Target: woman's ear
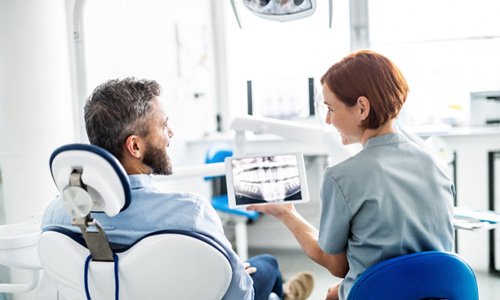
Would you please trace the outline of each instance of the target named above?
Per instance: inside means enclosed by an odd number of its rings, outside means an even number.
[[[367,97],[363,96],[361,96],[357,99],[357,103],[359,107],[360,111],[360,120],[363,121],[367,118],[370,112],[370,107],[371,109],[370,103]]]
[[[130,155],[131,156],[137,158],[141,158],[143,149],[142,145],[142,141],[140,137],[136,135],[129,135],[125,141],[124,146],[124,151]]]

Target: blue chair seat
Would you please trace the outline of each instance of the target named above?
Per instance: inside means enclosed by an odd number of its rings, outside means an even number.
[[[251,220],[255,220],[259,218],[259,213],[255,211],[248,211],[241,209],[233,209],[229,208],[228,203],[228,199],[227,195],[223,195],[219,196],[216,196],[212,198],[212,206],[217,210],[226,213],[228,213],[245,217]]]
[[[444,299],[455,300],[479,300],[477,282],[473,270],[464,260],[457,255],[449,252],[427,251],[397,257],[383,261],[367,269],[355,282],[349,293],[348,300],[376,300],[380,299],[391,300]]]

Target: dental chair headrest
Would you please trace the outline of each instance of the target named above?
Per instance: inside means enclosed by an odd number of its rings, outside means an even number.
[[[50,158],[50,168],[53,179],[62,197],[64,206],[72,216],[80,218],[85,216],[92,212],[104,212],[111,218],[127,208],[130,203],[131,195],[129,180],[124,169],[120,163],[111,153],[97,146],[85,144],[69,144],[57,148],[52,154]],[[72,173],[76,170],[82,174],[80,176],[81,188],[70,184]]]

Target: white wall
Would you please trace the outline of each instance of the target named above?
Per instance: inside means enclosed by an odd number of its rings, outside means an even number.
[[[205,133],[215,131],[215,79],[211,13],[211,1],[189,0],[178,1],[144,0],[89,0],[86,5],[85,16],[86,57],[88,72],[88,95],[98,85],[110,79],[132,76],[157,80],[163,87],[162,100],[169,118],[169,122],[174,134],[169,151],[175,166],[193,163],[192,158],[184,155],[184,145],[186,140],[199,138]]]
[[[497,71],[500,67],[500,29],[498,15],[500,8],[500,2],[496,0],[461,1],[447,0],[434,1],[430,0],[410,1],[388,0],[379,0],[369,2],[370,26],[370,48],[385,54],[395,62],[405,75],[410,87],[410,94],[403,110],[403,120],[406,124],[445,123],[464,125],[468,124],[470,109],[470,92],[500,90],[500,78]]]
[[[2,170],[4,199],[4,207],[7,223],[21,222],[42,211],[56,192],[48,167],[50,154],[54,148],[64,143],[71,142],[74,134],[73,121],[70,61],[69,56],[70,49],[66,23],[65,0],[46,1],[32,0],[8,0],[0,2],[0,139],[0,166]]]
[[[73,93],[71,89],[72,74],[70,64],[70,37],[67,26],[64,0],[41,1],[37,0],[5,0],[0,2],[0,166],[2,174],[3,205],[0,209],[4,212],[6,223],[22,222],[42,213],[48,203],[57,193],[49,171],[49,156],[56,147],[74,140],[73,104]],[[25,272],[12,272],[11,280],[16,283],[28,282],[29,278]],[[31,293],[15,294],[15,299],[34,299],[35,295]]]

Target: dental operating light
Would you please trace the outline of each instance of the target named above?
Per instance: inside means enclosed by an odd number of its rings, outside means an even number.
[[[316,9],[316,0],[242,0],[244,6],[254,14],[262,18],[284,22],[304,18],[312,15]],[[242,28],[236,5],[235,0],[231,0],[231,5],[237,21],[240,28]],[[332,15],[332,0],[329,0],[329,6],[330,10],[329,17],[329,23],[331,29]]]

